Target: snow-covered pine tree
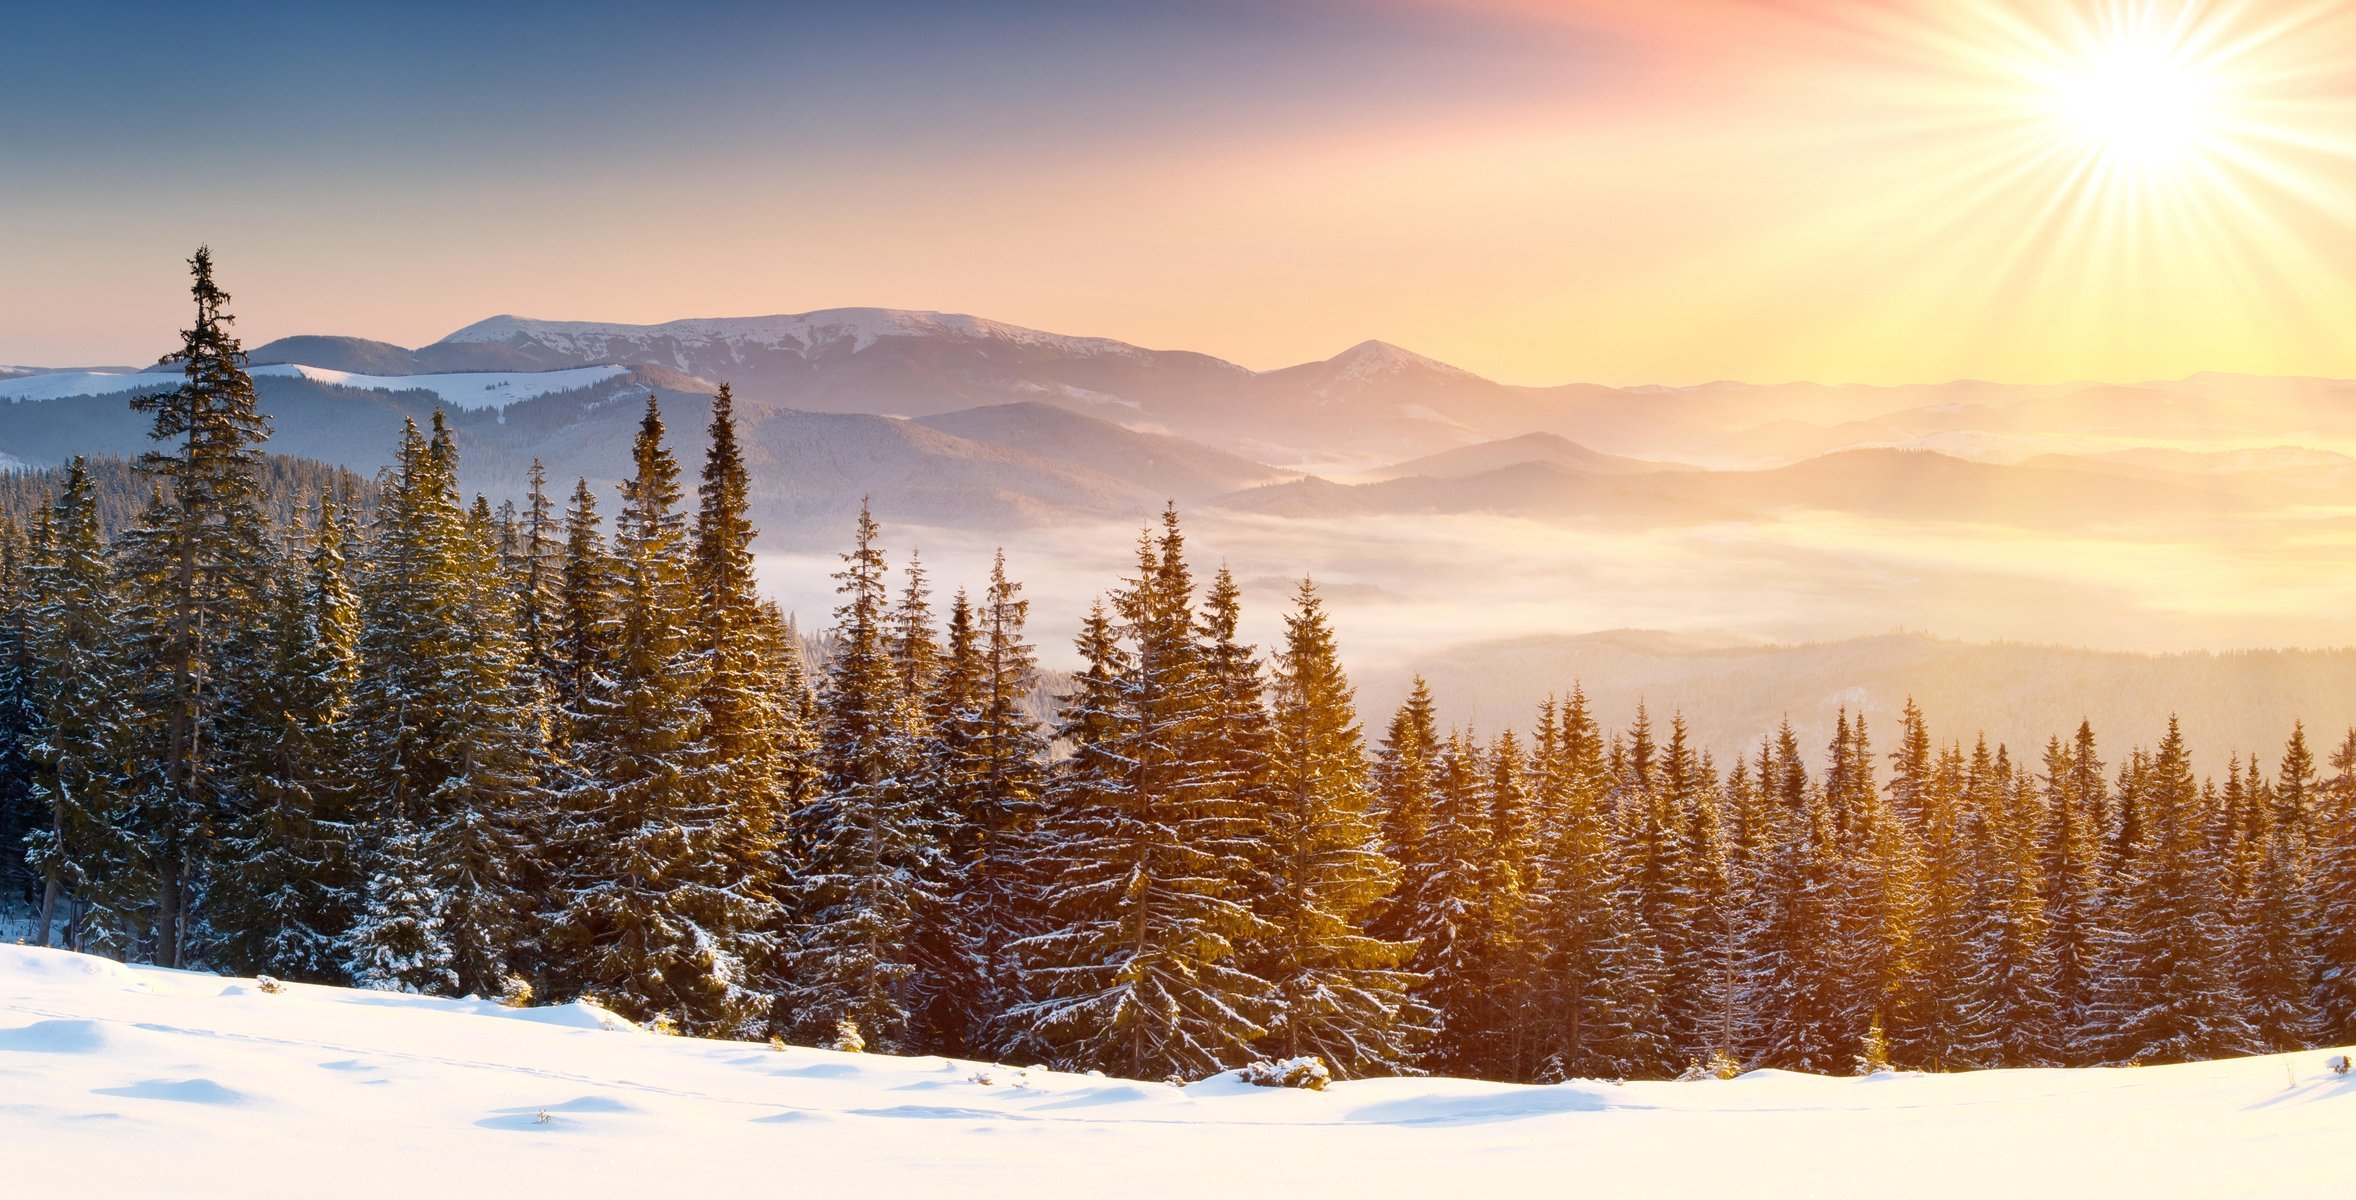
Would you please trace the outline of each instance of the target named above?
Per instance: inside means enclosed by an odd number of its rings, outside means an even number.
[[[1862,1044],[1874,1027],[1887,1032],[1897,1016],[1892,1010],[1910,967],[1918,914],[1919,854],[1913,833],[1895,814],[1873,781],[1873,761],[1865,718],[1860,713],[1853,719],[1838,719],[1824,786],[1842,851],[1843,986],[1850,1009],[1851,1046]]]
[[[1262,664],[1255,647],[1242,639],[1242,594],[1232,574],[1223,564],[1206,590],[1196,625],[1203,676],[1209,694],[1205,753],[1214,765],[1208,786],[1220,804],[1231,808],[1238,823],[1231,832],[1247,859],[1242,869],[1247,898],[1257,909],[1275,884],[1266,863],[1267,833],[1261,821],[1270,803],[1270,748],[1272,736]]]
[[[1002,550],[994,559],[990,586],[974,619],[979,662],[972,714],[959,718],[951,750],[958,758],[957,775],[966,785],[957,826],[963,833],[960,891],[952,900],[982,974],[971,1019],[978,1041],[1001,1045],[995,1017],[1018,1001],[1010,946],[1043,928],[1043,916],[1026,881],[1026,845],[1038,820],[1047,783],[1047,744],[1026,702],[1037,686],[1037,660],[1025,633],[1030,608],[1019,584],[1008,577]]]
[[[2315,1005],[2315,982],[2320,973],[2311,923],[2315,911],[2310,880],[2303,867],[2314,780],[2313,762],[2300,727],[2288,742],[2276,787],[2266,787],[2253,756],[2243,788],[2251,820],[2240,843],[2230,848],[2231,889],[2232,969],[2247,1017],[2264,1052],[2281,1052],[2313,1046],[2323,1024]],[[2281,801],[2281,790],[2297,792],[2294,801]]]
[[[991,1014],[986,997],[994,988],[989,975],[986,927],[995,924],[999,916],[978,910],[972,876],[978,861],[986,770],[980,752],[988,667],[972,601],[962,588],[954,594],[931,689],[923,698],[925,735],[922,747],[926,815],[945,851],[936,861],[942,875],[933,885],[946,899],[946,919],[928,922],[923,929],[919,972],[930,979],[916,1020],[923,1044],[970,1057]]]
[[[2035,777],[2013,766],[2001,746],[1989,780],[1970,779],[1964,792],[1968,803],[1983,814],[1982,903],[1984,907],[1966,1006],[1964,1060],[1982,1067],[2033,1067],[2058,1065],[2064,1058],[2067,1029],[2058,992],[2042,868],[2046,822],[2043,793]]]
[[[1575,688],[1567,705],[1543,713],[1533,783],[1538,810],[1545,815],[1532,900],[1540,957],[1539,1009],[1552,1036],[1537,1048],[1540,1079],[1615,1078],[1634,1074],[1642,1064],[1658,1064],[1671,1058],[1652,985],[1659,974],[1652,947],[1638,936],[1607,799],[1614,785],[1605,762],[1603,741],[1582,690]]]
[[[1048,906],[1049,928],[1016,944],[1026,999],[1009,1013],[1028,1038],[1065,1066],[1094,1065],[1132,1077],[1199,1076],[1249,1062],[1253,1043],[1265,1035],[1271,1002],[1269,985],[1239,964],[1239,946],[1267,932],[1248,907],[1244,875],[1250,857],[1241,835],[1251,824],[1218,786],[1219,765],[1206,726],[1214,704],[1195,635],[1192,586],[1175,508],[1165,512],[1162,535],[1140,534],[1138,573],[1116,598],[1117,612],[1133,648],[1124,655],[1109,644],[1110,625],[1101,613],[1084,629],[1080,647],[1088,668],[1063,728],[1076,747],[1054,786],[1034,871]]]
[[[448,940],[457,989],[474,995],[495,995],[515,969],[541,957],[533,937],[535,895],[551,883],[549,867],[536,851],[550,839],[555,818],[546,791],[544,692],[515,630],[515,594],[499,563],[487,506],[480,499],[451,546],[455,552],[452,657],[442,665],[449,715],[439,737],[440,780],[423,801],[435,824],[426,833],[429,874],[441,901],[441,932]],[[455,453],[437,420],[437,441],[455,476]]]
[[[34,767],[29,752],[36,716],[26,618],[29,597],[25,572],[30,556],[30,544],[22,525],[15,519],[0,514],[0,895],[36,905],[41,890],[39,877],[25,857],[28,839],[41,825],[41,808],[32,795]]]
[[[633,476],[624,483],[613,556],[616,609],[609,663],[590,677],[572,750],[583,777],[563,800],[561,840],[575,849],[554,937],[577,979],[634,1020],[669,1016],[684,1031],[700,1034],[750,1033],[763,1020],[771,1001],[756,989],[747,948],[765,924],[766,909],[757,898],[732,890],[717,844],[729,816],[702,727],[703,657],[690,624],[694,609],[677,466],[666,445],[658,403],[651,395],[632,448]]]
[[[1473,1076],[1514,1071],[1517,1047],[1512,1044],[1514,1006],[1527,981],[1517,977],[1525,959],[1521,879],[1508,854],[1498,851],[1492,790],[1496,782],[1490,757],[1473,737],[1458,731],[1447,738],[1438,757],[1430,838],[1435,859],[1421,899],[1427,905],[1401,940],[1418,945],[1410,967],[1425,979],[1412,998],[1434,1013],[1434,1033],[1418,1066],[1434,1073]]]
[[[1847,951],[1847,874],[1830,798],[1809,780],[1788,721],[1761,763],[1761,779],[1773,781],[1777,829],[1759,879],[1757,948],[1753,976],[1758,982],[1755,1003],[1765,1020],[1762,1065],[1822,1073],[1845,1073],[1862,1036]]]
[[[1687,805],[1687,851],[1689,885],[1695,896],[1692,939],[1702,1001],[1694,1048],[1689,1051],[1686,1065],[1716,1063],[1721,1068],[1743,1061],[1743,1049],[1753,1024],[1743,972],[1749,960],[1749,925],[1743,878],[1737,873],[1726,819],[1727,805],[1712,757],[1704,751],[1691,778],[1699,787],[1693,801]]]
[[[2043,761],[2043,819],[2039,834],[2044,913],[2053,963],[2052,989],[2055,999],[2063,1065],[2082,1065],[2095,1059],[2083,1046],[2098,987],[2098,944],[2102,903],[2101,848],[2107,786],[2090,723],[2083,722],[2067,747],[2057,737],[2048,742]]]
[[[722,384],[713,403],[692,542],[691,582],[695,601],[694,638],[704,666],[700,698],[703,742],[727,813],[714,850],[722,861],[726,888],[758,904],[763,911],[739,937],[758,974],[773,981],[783,948],[776,936],[787,897],[780,853],[800,768],[799,707],[777,689],[778,656],[785,646],[769,629],[756,584],[751,546],[756,535],[749,518],[750,478],[738,440],[731,388]]]
[[[124,620],[137,642],[142,708],[152,717],[154,782],[144,802],[139,834],[153,856],[156,887],[153,957],[162,966],[180,967],[197,937],[195,905],[203,893],[206,853],[229,809],[240,684],[261,670],[264,599],[272,569],[272,548],[260,506],[261,444],[270,436],[227,309],[230,297],[215,283],[210,249],[200,247],[190,262],[196,316],[170,361],[183,370],[178,389],[134,397],[133,410],[152,415],[151,436],[161,447],[141,456],[139,465],[160,487],[119,548],[130,604]]]
[[[1263,862],[1269,883],[1259,913],[1274,931],[1255,945],[1255,973],[1272,983],[1279,1003],[1264,1045],[1270,1055],[1290,1059],[1314,1053],[1341,1077],[1402,1073],[1411,1061],[1415,1032],[1405,1011],[1406,996],[1417,980],[1403,969],[1416,948],[1371,937],[1364,929],[1366,918],[1395,882],[1396,866],[1383,856],[1370,818],[1364,749],[1351,686],[1341,666],[1335,638],[1313,584],[1304,580],[1287,623],[1284,648],[1276,662],[1266,759],[1272,773],[1267,790]]]
[[[1438,876],[1440,851],[1433,839],[1435,773],[1439,748],[1435,701],[1426,681],[1419,675],[1413,679],[1408,698],[1394,715],[1378,750],[1372,772],[1375,805],[1384,854],[1399,866],[1399,884],[1378,906],[1371,925],[1372,933],[1386,941],[1412,940],[1410,931],[1426,924],[1437,903],[1431,888]]]
[[[1980,738],[1967,768],[1959,748],[1949,747],[1932,760],[1927,727],[1919,710],[1909,703],[1889,787],[1892,810],[1912,813],[1920,836],[1917,921],[1912,932],[1912,953],[1888,1008],[1885,1030],[1893,1058],[1924,1070],[1946,1071],[1972,1064],[1966,1050],[1972,1042],[1973,990],[1979,971],[1988,901],[1981,872],[1988,859],[1982,837],[1993,763],[1985,737]]]
[[[2315,996],[2324,1040],[2341,1044],[2356,1042],[2356,728],[2351,728],[2330,759],[2332,776],[2318,787],[2316,833],[2309,856],[2312,866],[2313,924],[2319,968]]]
[[[916,715],[920,722],[927,718],[920,699],[931,693],[940,664],[941,649],[933,621],[929,577],[916,552],[911,551],[903,576],[902,589],[887,618],[887,648],[898,678],[899,693],[917,700]]]
[[[230,824],[219,869],[214,959],[241,973],[326,983],[348,978],[347,939],[361,900],[359,829],[349,817],[348,774],[354,761],[350,717],[359,668],[359,608],[345,551],[354,530],[332,496],[322,496],[304,556],[284,555],[272,598],[269,669],[254,681],[254,727],[241,764],[245,805]]]
[[[576,727],[586,720],[590,697],[606,686],[605,678],[612,669],[615,642],[618,632],[616,567],[602,532],[595,493],[585,478],[578,480],[564,516],[565,538],[561,560],[556,625],[551,649],[556,677],[558,713],[553,740],[562,751],[570,747]]]
[[[1626,873],[1626,893],[1636,925],[1636,935],[1649,948],[1640,961],[1652,976],[1638,985],[1653,995],[1658,1006],[1661,1059],[1632,1065],[1644,1075],[1670,1074],[1705,1051],[1711,1007],[1710,974],[1701,927],[1700,864],[1695,860],[1694,814],[1705,799],[1705,788],[1682,714],[1673,718],[1670,744],[1664,749],[1653,741],[1649,717],[1640,705],[1637,723],[1628,731],[1629,763],[1613,805],[1624,814],[1618,855]]]
[[[553,710],[562,677],[558,649],[563,629],[562,591],[564,559],[560,520],[547,490],[546,474],[539,458],[534,458],[527,472],[527,495],[513,534],[514,547],[506,553],[508,573],[515,596],[515,627],[526,665],[538,676],[543,706]]]
[[[442,903],[428,876],[424,840],[406,817],[395,816],[378,824],[361,911],[349,941],[349,973],[358,986],[379,990],[448,995],[458,991],[448,940],[440,928]]]
[[[2243,1000],[2234,984],[2228,923],[2220,894],[2224,874],[2211,849],[2202,802],[2179,726],[2172,717],[2166,738],[2123,788],[2122,800],[2136,815],[2136,836],[2102,945],[2106,991],[2098,1005],[2111,1061],[2151,1063],[2186,1062],[2258,1050],[2258,1035],[2243,1013]]]
[[[854,549],[843,556],[833,654],[820,700],[823,776],[818,793],[803,813],[795,906],[796,939],[790,953],[786,1006],[792,1026],[815,1038],[844,1021],[854,1022],[872,1048],[892,1053],[914,1049],[912,1016],[923,1004],[915,946],[930,922],[945,919],[946,898],[934,890],[946,850],[929,821],[922,781],[921,715],[893,651],[885,562],[878,527],[863,504]]]
[[[28,845],[28,863],[44,883],[34,940],[45,945],[60,935],[67,947],[127,960],[146,951],[155,892],[153,849],[136,806],[152,794],[153,780],[132,775],[147,740],[136,708],[120,620],[120,600],[103,542],[85,461],[74,459],[61,492],[36,529],[27,576],[28,687],[37,704],[28,747],[33,766],[32,797],[43,818]]]

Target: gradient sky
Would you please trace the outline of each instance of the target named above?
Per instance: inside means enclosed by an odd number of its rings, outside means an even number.
[[[874,305],[943,309],[1280,367],[1378,336],[1514,383],[2149,378],[2216,370],[2356,376],[2356,20],[2348,4],[2287,0],[1252,0],[787,3],[42,4],[9,5],[0,147],[0,363],[84,364],[152,359],[183,317],[181,261],[199,241],[214,246],[249,343],[292,333],[351,333],[415,346],[492,313],[632,321]],[[2051,87],[2120,39],[2159,37],[2199,62],[2216,100],[2198,162],[2142,175],[2106,170],[2055,126]]]

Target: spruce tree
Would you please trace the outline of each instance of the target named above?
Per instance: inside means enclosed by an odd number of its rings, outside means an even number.
[[[2097,1007],[2107,1029],[2111,1061],[2151,1063],[2183,1062],[2256,1051],[2259,1038],[2242,1011],[2242,999],[2232,977],[2228,924],[2218,886],[2223,875],[2208,840],[2201,800],[2178,725],[2172,718],[2167,736],[2123,790],[2122,800],[2138,815],[2117,909],[2111,914],[2103,944],[2106,990]]]
[[[920,780],[922,715],[904,687],[903,664],[894,657],[885,561],[876,524],[863,505],[854,549],[844,555],[833,653],[820,703],[823,777],[819,793],[803,814],[803,850],[796,884],[797,938],[790,957],[788,1008],[793,1026],[814,1037],[852,1022],[872,1048],[898,1052],[914,1049],[914,1016],[926,1003],[915,945],[931,923],[945,918],[946,898],[936,890],[943,850],[928,819]]]
[[[331,496],[323,496],[304,557],[286,556],[272,597],[269,668],[255,682],[255,728],[243,763],[245,806],[231,823],[219,879],[217,959],[238,972],[330,984],[344,980],[350,963],[345,944],[361,900],[359,831],[349,816],[348,774],[354,761],[351,712],[359,668],[359,608],[345,551],[354,530]]]
[[[1628,900],[1632,899],[1607,803],[1614,785],[1605,762],[1603,741],[1582,691],[1575,688],[1567,705],[1544,713],[1535,766],[1535,801],[1549,819],[1543,828],[1533,905],[1541,954],[1540,1008],[1553,1035],[1539,1049],[1541,1078],[1616,1078],[1655,1068],[1672,1057],[1659,1012],[1657,952],[1642,935]]]
[[[632,448],[634,473],[624,485],[613,556],[615,617],[608,664],[588,678],[572,751],[584,777],[563,801],[564,842],[577,849],[554,933],[572,976],[636,1020],[670,1016],[682,1030],[704,1034],[751,1033],[770,1006],[749,966],[764,913],[756,899],[731,889],[717,844],[729,817],[703,733],[700,705],[704,665],[690,626],[693,602],[677,465],[666,446],[659,407],[651,396]]]
[[[157,770],[139,822],[154,859],[156,892],[153,956],[160,965],[177,967],[194,944],[192,904],[204,892],[205,853],[232,805],[230,761],[240,705],[239,684],[257,674],[272,551],[260,506],[261,445],[270,435],[227,310],[230,297],[215,283],[210,249],[200,247],[190,262],[196,318],[167,362],[179,364],[183,382],[173,391],[135,397],[132,408],[152,416],[152,437],[162,446],[140,457],[141,468],[162,487],[124,539],[123,560],[132,605],[125,618],[139,640],[146,681],[140,701],[151,717]]]
[[[43,882],[35,934],[37,944],[50,944],[59,933],[67,947],[129,961],[148,951],[156,889],[156,843],[149,838],[141,806],[153,793],[154,777],[143,771],[140,751],[148,746],[143,713],[133,704],[132,665],[122,640],[120,599],[99,530],[97,511],[85,463],[79,457],[70,465],[64,487],[35,534],[27,573],[27,635],[31,664],[27,682],[36,704],[28,751],[34,766],[31,797],[44,819],[28,843],[28,864]]]
[[[1081,636],[1087,666],[1078,711],[1065,722],[1075,746],[1050,795],[1049,835],[1034,869],[1050,915],[1049,929],[1017,943],[1026,997],[1009,1015],[1060,1064],[1097,1064],[1131,1077],[1198,1076],[1246,1062],[1271,1013],[1270,987],[1239,963],[1239,947],[1267,933],[1247,903],[1248,818],[1222,788],[1208,723],[1214,704],[1194,631],[1193,589],[1175,509],[1165,512],[1162,535],[1141,534],[1137,574],[1117,598],[1116,611],[1132,648],[1118,656],[1103,642],[1109,627],[1100,615]]]
[[[1263,862],[1271,883],[1260,914],[1274,929],[1257,947],[1256,972],[1272,984],[1278,1003],[1265,1044],[1272,1054],[1288,1058],[1315,1053],[1341,1076],[1402,1073],[1411,1059],[1413,1032],[1404,1017],[1406,995],[1417,980],[1403,969],[1415,947],[1376,939],[1365,932],[1365,919],[1394,884],[1396,866],[1383,856],[1371,821],[1364,749],[1351,687],[1340,664],[1335,638],[1313,584],[1303,580],[1275,672],[1268,758],[1271,768]]]
[[[750,478],[738,441],[731,389],[723,383],[714,401],[692,541],[693,638],[703,666],[700,702],[703,750],[711,759],[714,787],[727,809],[714,851],[721,860],[727,888],[760,907],[752,919],[762,932],[745,931],[745,948],[760,955],[757,971],[773,976],[781,949],[766,932],[779,923],[787,896],[780,858],[800,767],[799,709],[774,683],[785,667],[778,659],[788,648],[768,628],[755,578],[751,545],[756,535],[749,518]]]

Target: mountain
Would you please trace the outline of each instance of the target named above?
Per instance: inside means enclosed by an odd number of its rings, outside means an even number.
[[[1173,499],[1192,500],[1269,482],[1284,474],[1262,464],[1197,443],[1163,434],[1141,432],[1110,422],[1035,402],[1023,402],[962,410],[922,419],[916,424],[971,441],[1000,446],[1088,468]]]
[[[417,355],[457,354],[453,347],[491,348],[542,368],[610,363],[659,365],[709,380],[728,380],[742,398],[810,411],[871,413],[922,418],[994,404],[1036,402],[1146,431],[1186,436],[1250,460],[1294,468],[1344,463],[1364,465],[1520,433],[1543,425],[1553,401],[1538,393],[1506,386],[1382,342],[1365,342],[1327,360],[1259,373],[1204,354],[1148,349],[1110,339],[1053,334],[965,315],[882,309],[837,309],[779,316],[688,320],[645,326],[498,316],[460,330]]]
[[[256,364],[300,364],[325,369],[372,375],[410,375],[481,371],[534,371],[556,366],[605,365],[584,363],[552,363],[525,351],[496,344],[474,343],[440,343],[414,350],[363,338],[307,335],[276,339],[249,352],[249,360]]]
[[[1232,493],[1214,500],[1222,508],[1268,516],[1321,519],[1453,515],[1478,513],[1562,522],[1602,523],[1639,528],[1743,518],[1745,512],[1724,506],[1704,492],[1679,485],[1685,473],[1603,474],[1542,461],[1528,461],[1451,479],[1417,475],[1357,485],[1340,484],[1314,477]]]
[[[1222,508],[1273,516],[1321,518],[1483,513],[1548,521],[1616,524],[1638,527],[1737,520],[1757,521],[1779,513],[1836,512],[1887,520],[1984,524],[2029,529],[2090,529],[2217,520],[2258,511],[2279,497],[2198,477],[2161,473],[2128,474],[2063,465],[2009,466],[1972,462],[1925,451],[1861,450],[1839,452],[1786,467],[1752,471],[1614,470],[1536,459],[1460,475],[1411,474],[1353,486],[1313,478],[1241,491],[1217,498]],[[1478,446],[1455,460],[1475,465],[1497,453]]]

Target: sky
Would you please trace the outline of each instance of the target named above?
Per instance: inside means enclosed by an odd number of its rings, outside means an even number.
[[[2213,370],[2356,377],[2356,5],[2276,0],[1251,0],[779,3],[75,4],[26,0],[9,6],[6,101],[0,101],[0,365],[145,362],[167,347],[185,306],[182,258],[212,245],[249,344],[294,333],[350,334],[417,346],[493,313],[637,322],[871,305],[943,310],[1282,367],[1377,337],[1515,383],[2155,379]]]

